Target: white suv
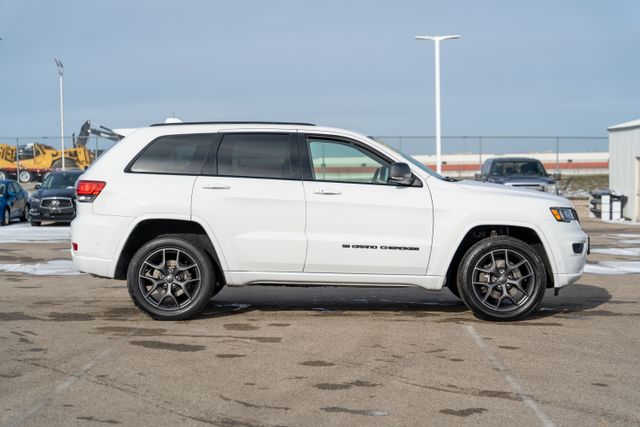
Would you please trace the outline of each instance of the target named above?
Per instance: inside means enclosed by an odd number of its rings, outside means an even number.
[[[300,123],[213,122],[154,125],[137,129],[103,155],[77,182],[77,216],[72,225],[72,255],[78,270],[110,278],[127,279],[130,295],[138,307],[155,319],[186,319],[198,314],[221,287],[266,284],[336,286],[416,286],[435,291],[446,286],[480,318],[509,321],[532,313],[539,305],[547,287],[559,289],[580,279],[590,243],[569,200],[548,194],[471,181],[456,181],[441,177],[417,161],[376,140],[345,130]]]

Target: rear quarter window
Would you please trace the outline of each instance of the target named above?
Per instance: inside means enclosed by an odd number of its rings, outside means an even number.
[[[182,175],[197,175],[201,172],[205,159],[213,138],[212,134],[191,134],[187,135],[170,135],[157,138],[146,147],[131,164],[127,171],[137,173],[177,174]]]

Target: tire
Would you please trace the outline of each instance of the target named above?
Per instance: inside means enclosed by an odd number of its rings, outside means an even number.
[[[507,236],[499,236],[484,239],[472,246],[463,257],[458,269],[458,288],[463,301],[477,317],[487,320],[500,321],[508,321],[523,318],[537,310],[545,293],[547,281],[544,263],[536,251],[528,244],[518,239]]]
[[[64,158],[65,164],[65,169],[70,168],[76,168],[78,167],[77,163],[73,160],[69,158]],[[54,161],[51,166],[52,169],[57,169],[62,168],[62,159],[57,159],[59,160]]]
[[[128,291],[135,305],[152,318],[158,320],[185,320],[198,315],[213,296],[215,289],[216,278],[212,260],[205,250],[188,240],[177,236],[165,235],[148,242],[139,249],[132,258],[127,271]]]
[[[20,182],[23,183],[27,183],[31,181],[33,177],[33,176],[31,172],[26,170],[21,170],[18,177]]]
[[[25,205],[22,215],[20,218],[20,222],[28,222],[30,218],[29,217],[29,209],[30,209],[28,205]]]
[[[8,208],[7,208],[3,211],[2,218],[0,218],[0,226],[5,226],[9,225],[10,221],[10,212]]]
[[[30,222],[31,226],[33,226],[37,227],[41,226],[41,222],[39,221],[35,221],[31,220]]]

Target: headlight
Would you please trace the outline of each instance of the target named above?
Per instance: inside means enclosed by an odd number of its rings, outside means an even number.
[[[564,222],[568,223],[574,220],[579,221],[577,213],[574,208],[562,207],[558,208],[552,207],[550,210],[554,218],[559,222]]]
[[[555,184],[549,184],[547,187],[547,192],[554,194],[557,194],[557,185]]]
[[[40,205],[41,199],[32,197],[32,198],[29,199],[29,203],[31,207],[37,207]]]

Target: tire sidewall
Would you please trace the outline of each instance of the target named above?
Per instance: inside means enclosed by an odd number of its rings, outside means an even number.
[[[546,290],[547,279],[544,263],[533,247],[518,239],[507,236],[500,236],[485,239],[477,243],[468,250],[461,262],[458,272],[458,287],[463,301],[478,317],[489,320],[500,321],[510,321],[525,317],[537,309],[541,302]],[[508,249],[517,252],[528,260],[535,273],[535,281],[533,294],[523,306],[515,310],[507,312],[500,312],[485,306],[478,298],[473,291],[471,283],[475,266],[479,260],[489,252],[502,249]]]
[[[132,258],[127,271],[127,282],[129,293],[136,305],[146,313],[157,320],[182,320],[198,315],[211,298],[214,289],[215,277],[212,261],[205,251],[190,241],[177,237],[161,237],[147,243],[140,248]],[[181,309],[173,311],[167,311],[156,308],[145,299],[140,288],[138,280],[138,273],[142,263],[150,254],[164,248],[177,248],[186,253],[194,259],[200,269],[201,283],[198,293],[189,305]]]
[[[9,209],[5,209],[2,214],[1,222],[0,225],[3,226],[9,225],[10,221],[10,213]]]
[[[31,172],[27,171],[20,171],[18,178],[19,182],[23,183],[27,183],[31,181],[32,180],[32,176]],[[24,180],[23,178],[24,176]]]

